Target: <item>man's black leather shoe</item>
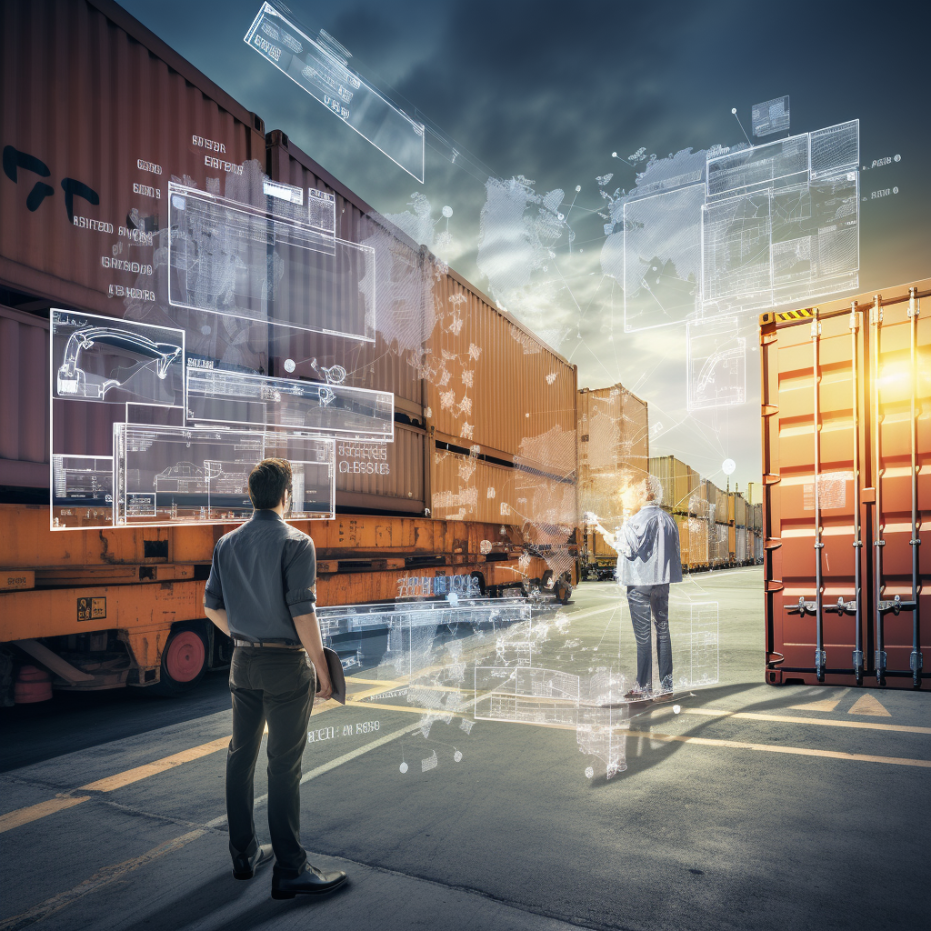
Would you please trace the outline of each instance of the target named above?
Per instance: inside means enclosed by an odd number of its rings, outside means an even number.
[[[342,871],[324,871],[308,865],[307,870],[298,876],[293,878],[274,876],[272,884],[272,899],[291,899],[300,894],[323,894],[331,892],[341,886],[346,880],[346,874]]]
[[[253,878],[256,868],[272,859],[273,857],[273,848],[271,844],[266,844],[260,846],[257,852],[251,859],[243,856],[236,857],[233,862],[233,875],[236,880],[247,880]]]

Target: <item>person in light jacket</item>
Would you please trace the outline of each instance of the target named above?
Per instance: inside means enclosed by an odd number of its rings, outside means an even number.
[[[655,476],[648,476],[638,487],[641,506],[638,512],[625,522],[617,534],[611,534],[596,522],[596,528],[619,554],[616,577],[619,584],[626,586],[628,603],[637,644],[637,678],[635,686],[627,695],[632,699],[652,697],[652,655],[651,616],[656,629],[660,686],[659,693],[671,693],[673,689],[673,662],[668,620],[669,584],[682,582],[679,534],[675,520],[661,508],[663,491],[661,483]]]

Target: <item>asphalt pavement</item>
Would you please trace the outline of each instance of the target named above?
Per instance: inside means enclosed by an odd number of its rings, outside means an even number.
[[[488,719],[470,688],[459,689],[467,708],[448,722],[435,719],[425,736],[422,710],[408,703],[397,667],[364,667],[350,678],[351,703],[316,707],[303,767],[302,837],[315,865],[346,870],[348,885],[328,898],[272,901],[270,866],[247,883],[230,875],[223,798],[225,747],[232,729],[225,675],[213,673],[193,695],[162,701],[125,690],[98,696],[58,694],[51,703],[0,711],[3,753],[0,780],[0,929],[255,929],[259,928],[438,929],[828,929],[925,927],[931,911],[926,840],[931,804],[931,701],[927,693],[764,685],[762,667],[762,569],[750,568],[694,576],[672,590],[671,614],[678,695],[674,702],[626,711],[613,775],[574,729],[547,718],[522,724]],[[605,670],[631,678],[634,652],[630,621],[619,589],[611,583],[582,583],[563,612],[536,622],[531,665],[591,677]],[[470,669],[495,655],[494,635],[461,639],[461,657]],[[255,786],[259,840],[266,841],[264,764],[260,757]]]

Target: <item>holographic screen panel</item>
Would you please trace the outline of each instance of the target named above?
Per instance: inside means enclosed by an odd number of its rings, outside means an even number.
[[[247,44],[419,182],[424,182],[424,125],[410,118],[346,65],[349,53],[322,30],[314,40],[269,3],[264,3],[244,38]]]
[[[114,424],[115,526],[168,526],[176,524],[237,522],[248,519],[254,510],[248,494],[248,475],[256,463],[269,456],[290,460],[293,473],[293,509],[290,519],[331,519],[335,513],[334,440],[207,428],[159,427],[126,423]]]
[[[317,227],[172,182],[169,186],[169,300],[172,305],[308,331],[374,341],[376,324],[375,251],[370,247],[339,239]],[[322,219],[314,213],[315,224]]]
[[[741,404],[747,400],[746,383],[746,339],[739,336],[738,318],[716,318],[706,321],[689,321],[687,328],[688,406],[689,411]]]
[[[705,193],[705,185],[693,184],[677,190],[659,193],[629,201],[624,206],[624,330],[631,332],[680,323],[696,312],[700,295],[702,262],[701,217]]]
[[[51,310],[51,357],[53,397],[70,401],[114,403],[138,403],[170,407],[183,406],[184,381],[183,377],[185,334],[182,330],[63,310]]]
[[[751,117],[752,133],[753,137],[760,137],[778,132],[788,131],[790,126],[790,102],[789,95],[757,104],[752,105]]]
[[[329,436],[338,434],[340,438],[390,442],[394,436],[394,395],[388,392],[218,370],[189,368],[187,372],[188,392],[188,420],[197,423],[216,423],[318,434]]]

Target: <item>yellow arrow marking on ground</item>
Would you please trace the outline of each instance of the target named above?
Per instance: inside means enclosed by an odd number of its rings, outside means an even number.
[[[837,706],[850,689],[845,689],[834,698],[827,698],[817,701],[809,703],[805,703],[789,706],[793,710],[804,710],[822,712],[833,712]]]
[[[884,717],[891,717],[890,712],[880,703],[878,699],[869,694],[864,694],[859,698],[849,710],[848,714],[875,716]]]

